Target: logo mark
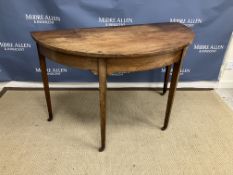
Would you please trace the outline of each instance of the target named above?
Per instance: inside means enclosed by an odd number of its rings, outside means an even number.
[[[98,20],[99,23],[102,23],[106,26],[123,26],[127,24],[133,23],[133,18],[127,17],[128,18],[113,17],[99,17]]]
[[[67,73],[68,72],[67,68],[47,68],[47,74],[51,76],[59,76],[64,73]],[[41,71],[42,70],[38,67],[36,67],[35,70],[36,73],[40,73]]]
[[[204,21],[200,18],[186,18],[188,19],[184,18],[170,18],[170,22],[176,22],[181,23],[187,26],[188,27],[193,27],[197,24],[200,24]]]
[[[194,50],[196,50],[200,53],[206,53],[208,54],[215,53],[220,50],[223,50],[225,48],[224,45],[214,44],[194,44],[193,47]]]
[[[26,48],[31,48],[31,44],[30,43],[14,42],[15,43],[11,42],[7,42],[3,41],[4,42],[0,42],[0,48],[3,48],[4,51],[13,51],[20,52],[25,51]]]
[[[191,69],[189,68],[182,68],[180,71],[180,75],[183,75],[191,72]],[[164,69],[163,67],[161,70],[162,73],[165,73],[166,71],[165,67]],[[173,68],[171,68],[170,74],[171,76],[173,72]]]
[[[25,14],[25,18],[27,21],[31,21],[35,24],[53,24],[57,22],[60,22],[61,20],[62,19],[58,16],[53,16],[45,14],[46,15],[42,14]]]

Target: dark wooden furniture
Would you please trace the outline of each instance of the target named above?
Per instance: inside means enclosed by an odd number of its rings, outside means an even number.
[[[73,29],[67,30],[58,30],[38,32],[32,32],[32,38],[36,41],[38,50],[39,58],[48,110],[49,116],[48,121],[51,121],[53,117],[50,96],[47,73],[46,72],[46,64],[45,57],[46,57],[58,63],[82,69],[90,70],[99,76],[99,94],[100,110],[101,132],[101,146],[98,151],[103,151],[105,147],[106,109],[106,93],[107,87],[106,78],[113,73],[118,72],[129,72],[149,70],[166,66],[163,94],[165,94],[167,89],[167,85],[169,78],[172,63],[174,65],[173,70],[164,123],[162,130],[166,129],[168,125],[170,115],[180,70],[183,59],[188,46],[192,41],[194,37],[194,33],[187,27],[178,23],[155,23],[157,24],[138,25],[118,27],[98,28]]]

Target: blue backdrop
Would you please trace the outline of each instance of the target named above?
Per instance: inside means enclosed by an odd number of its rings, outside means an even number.
[[[30,31],[39,31],[51,29],[66,28],[75,28],[103,26],[128,25],[145,23],[166,22],[179,22],[191,27],[196,34],[195,40],[190,47],[185,59],[181,74],[181,81],[217,81],[224,54],[233,26],[233,0],[227,0],[149,0],[76,0],[71,0],[67,1],[61,0],[49,0],[45,1],[39,0],[0,0],[0,81],[9,81],[13,80],[20,81],[41,81],[40,71],[37,53],[35,44],[30,35]],[[47,63],[49,77],[50,81],[83,82],[88,82],[97,81],[97,77],[88,71],[71,68],[49,61]],[[123,82],[153,82],[162,81],[164,69],[156,69],[156,70],[134,73],[121,73],[112,75],[108,81]]]

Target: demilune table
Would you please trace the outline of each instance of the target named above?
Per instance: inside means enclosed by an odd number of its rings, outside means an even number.
[[[99,101],[100,105],[101,145],[98,151],[103,151],[105,148],[106,126],[106,93],[107,87],[106,78],[113,73],[122,72],[130,72],[150,70],[155,68],[166,67],[164,82],[163,93],[164,95],[166,93],[171,67],[173,65],[172,77],[170,87],[167,104],[165,118],[163,127],[160,129],[164,130],[167,128],[174,98],[175,93],[183,58],[187,50],[188,45],[191,44],[195,34],[187,27],[179,23],[155,23],[153,24],[147,24],[116,27],[107,27],[74,29],[58,30],[32,32],[32,38],[36,41],[40,64],[45,94],[49,116],[48,121],[53,119],[48,80],[46,69],[46,57],[58,63],[82,69],[89,70],[98,75],[99,79]]]

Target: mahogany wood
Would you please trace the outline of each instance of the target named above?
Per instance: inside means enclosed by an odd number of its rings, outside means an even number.
[[[179,60],[181,55],[181,51],[175,51],[177,52],[173,52],[159,55],[145,57],[127,58],[120,58],[122,59],[116,58],[111,58],[107,59],[107,66],[108,64],[107,71],[108,75],[111,75],[112,73],[121,72],[135,72],[140,71],[149,70],[166,66],[171,64]]]
[[[106,81],[107,74],[106,67],[106,60],[104,59],[99,59],[98,65],[99,83],[99,93],[100,109],[101,133],[101,147],[99,149],[100,153],[101,152],[105,149],[105,145],[106,125],[106,90],[107,86]]]
[[[163,95],[165,94],[167,90],[167,86],[169,79],[170,75],[171,65],[167,65],[169,66],[166,66],[166,70],[164,80],[164,84],[162,96]]]
[[[101,27],[97,28],[75,29],[57,30],[38,32],[32,32],[32,36],[36,42],[45,47],[55,51],[58,51],[72,55],[100,58],[108,58],[135,57],[156,55],[160,55],[164,53],[168,53],[179,50],[183,49],[187,45],[191,43],[193,38],[194,34],[189,28],[179,23],[156,23],[154,24],[138,25],[115,27],[109,27],[105,28]]]
[[[40,52],[38,52],[40,65],[42,78],[43,82],[45,95],[46,99],[47,107],[49,115],[49,118],[46,120],[51,121],[52,121],[53,117],[52,110],[51,101],[49,88],[48,79],[47,72],[46,63],[45,56],[41,55]]]
[[[170,117],[170,115],[173,103],[176,90],[178,79],[179,79],[180,71],[183,59],[185,55],[188,48],[189,47],[185,47],[183,50],[181,58],[178,62],[174,63],[172,78],[169,92],[167,104],[165,118],[164,122],[164,126],[160,129],[163,130],[165,130],[168,126],[169,121]]]
[[[46,99],[49,115],[49,121],[53,119],[46,66],[45,57],[46,57],[58,63],[91,71],[99,76],[99,91],[100,113],[101,139],[101,144],[99,151],[105,150],[106,130],[106,106],[107,76],[117,72],[132,72],[148,70],[166,66],[166,71],[164,81],[163,93],[165,94],[170,73],[171,65],[174,64],[174,68],[169,92],[165,118],[162,130],[167,129],[173,102],[180,71],[181,64],[188,46],[192,41],[194,37],[194,33],[187,27],[178,23],[157,23],[153,24],[139,25],[116,27],[76,29],[57,30],[38,32],[31,32],[33,38],[36,42],[38,51]]]

